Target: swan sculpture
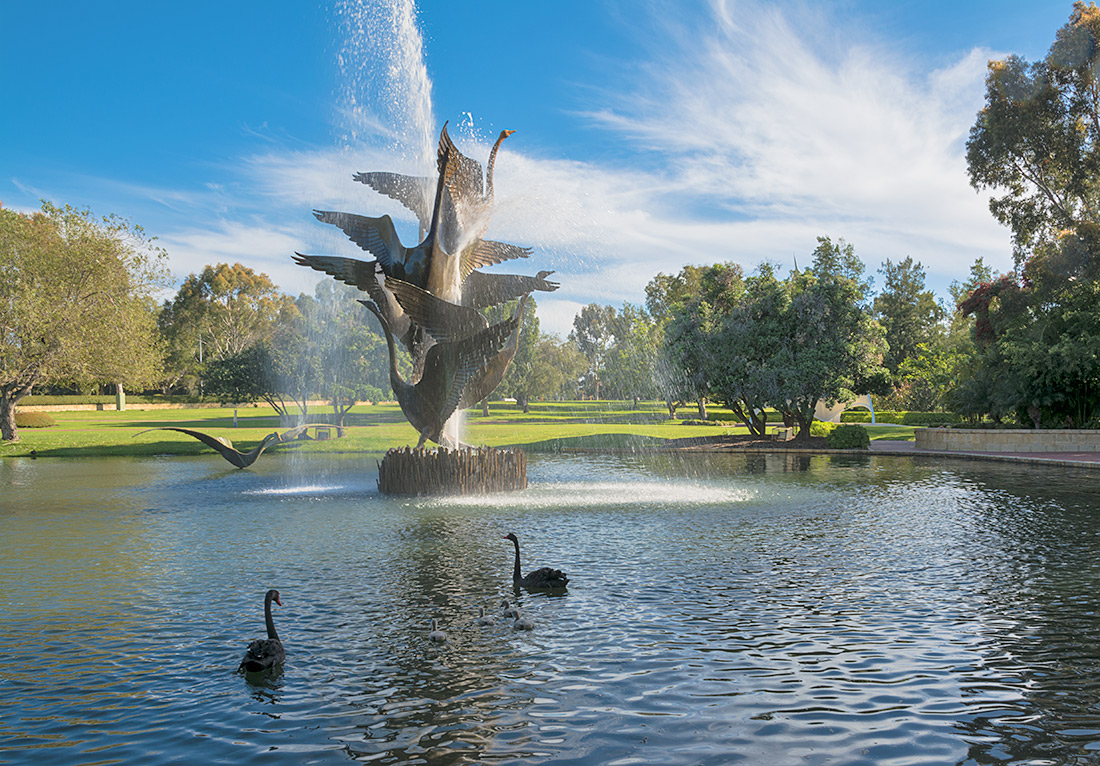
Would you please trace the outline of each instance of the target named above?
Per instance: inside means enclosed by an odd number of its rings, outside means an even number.
[[[541,271],[535,276],[512,274],[483,273],[475,269],[468,272],[462,282],[460,305],[475,309],[482,309],[519,298],[534,291],[552,292],[558,289],[560,284],[546,279],[553,271]],[[296,254],[294,258],[296,263],[330,275],[340,281],[366,291],[383,308],[383,303],[372,291],[375,285],[382,289],[374,275],[380,269],[386,280],[385,289],[387,293],[392,291],[391,280],[401,280],[427,291],[426,286],[393,269],[387,269],[381,260],[366,261],[340,256]],[[400,337],[402,333],[396,323],[391,329]],[[389,294],[388,301],[394,301],[393,296]]]
[[[265,436],[261,443],[248,452],[243,453],[236,449],[228,437],[216,436],[194,429],[179,427],[158,427],[144,430],[133,435],[135,436],[158,430],[168,430],[183,433],[194,438],[218,452],[225,459],[238,468],[242,469],[251,466],[268,447],[276,443],[285,443],[295,440],[310,427],[314,427],[318,424],[306,424],[287,430],[281,434],[274,432]]]
[[[463,155],[451,141],[445,124],[441,132],[438,154],[444,151],[451,151],[457,168],[447,185],[447,195],[444,200],[443,227],[444,246],[453,252],[460,244],[459,239],[471,236],[478,239],[487,226],[494,195],[493,176],[497,154],[503,141],[516,131],[502,130],[490,151],[483,185],[481,165],[477,161]],[[422,231],[429,226],[432,213],[430,204],[433,179],[387,172],[362,172],[355,175],[354,179],[401,203],[416,215]]]
[[[515,548],[515,554],[513,576],[514,585],[529,589],[564,589],[567,585],[568,579],[562,571],[548,567],[538,569],[523,575],[521,570],[519,544],[518,539],[514,533],[509,533],[503,538],[511,541]]]
[[[443,631],[437,629],[437,620],[433,618],[431,621],[431,629],[428,635],[429,640],[436,643],[446,643],[447,639],[447,634]]]
[[[265,595],[264,609],[267,632],[267,638],[254,640],[250,644],[238,668],[238,672],[261,672],[283,664],[285,657],[285,651],[275,629],[272,616],[271,605],[273,601],[281,606],[279,590],[271,589]]]
[[[370,301],[359,301],[378,318],[386,338],[389,357],[389,373],[391,386],[405,417],[420,434],[418,449],[428,440],[441,444],[444,426],[457,407],[466,386],[500,350],[513,330],[518,316],[487,328],[461,341],[435,344],[427,350],[423,371],[418,381],[414,385],[402,379],[396,365],[396,352],[393,335],[381,311]]]

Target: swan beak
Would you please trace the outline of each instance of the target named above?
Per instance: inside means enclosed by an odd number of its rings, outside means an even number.
[[[279,596],[276,596],[274,599],[276,603],[280,606],[282,606],[281,600]]]

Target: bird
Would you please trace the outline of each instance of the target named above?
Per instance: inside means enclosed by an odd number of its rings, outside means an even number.
[[[431,630],[428,635],[429,640],[435,643],[445,643],[447,640],[447,634],[443,631],[437,629],[437,620],[433,618],[431,621]]]
[[[509,533],[503,538],[511,541],[515,547],[515,555],[513,575],[513,581],[515,585],[529,589],[561,589],[567,587],[568,579],[561,570],[546,567],[535,570],[524,576],[521,571],[519,546],[518,539],[514,533]]]
[[[250,644],[238,668],[238,672],[258,672],[266,670],[282,665],[285,659],[285,653],[282,643],[275,630],[271,609],[272,601],[281,606],[279,590],[269,589],[265,595],[264,609],[267,632],[267,638],[254,640]]]
[[[479,607],[479,614],[475,624],[482,626],[490,626],[495,625],[495,620],[490,616],[486,616],[484,607]]]
[[[507,618],[516,618],[520,613],[519,609],[511,605],[507,599],[502,600],[503,616]]]
[[[513,630],[529,631],[534,629],[534,622],[520,614],[522,613],[517,612],[513,625]]]
[[[168,430],[180,432],[192,437],[215,450],[224,458],[236,467],[242,469],[251,466],[268,447],[275,443],[285,443],[296,439],[309,428],[318,424],[304,424],[288,430],[281,434],[274,432],[265,436],[261,443],[247,453],[243,453],[236,449],[228,437],[216,436],[194,429],[179,427],[160,427],[148,429],[138,432],[135,436],[157,430]]]
[[[499,351],[513,330],[517,317],[495,324],[461,341],[434,344],[427,350],[422,374],[415,384],[406,382],[397,370],[394,338],[384,316],[372,301],[359,301],[378,318],[386,338],[389,355],[389,371],[391,387],[405,417],[420,434],[418,449],[428,440],[440,444],[445,424],[457,407],[467,384]]]

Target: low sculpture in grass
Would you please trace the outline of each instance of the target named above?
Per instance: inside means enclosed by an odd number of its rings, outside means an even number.
[[[445,425],[456,410],[469,407],[490,394],[500,382],[515,354],[524,308],[532,290],[555,291],[559,285],[546,279],[552,272],[542,271],[535,276],[481,272],[481,268],[529,256],[530,249],[483,238],[493,208],[493,171],[499,146],[513,131],[503,131],[492,148],[483,180],[481,164],[458,151],[443,125],[439,138],[436,179],[383,172],[358,173],[353,178],[409,207],[420,223],[421,241],[411,248],[402,244],[390,216],[371,217],[337,211],[314,211],[318,220],[337,226],[356,244],[375,258],[369,261],[338,256],[294,254],[296,263],[328,274],[367,293],[371,300],[361,302],[378,318],[388,342],[391,383],[406,418],[419,433],[418,449],[430,441],[445,447],[462,447],[457,437],[448,434]],[[519,307],[510,318],[491,326],[479,310],[518,299]],[[413,358],[413,378],[407,382],[397,372],[394,356],[396,341],[404,345]]]

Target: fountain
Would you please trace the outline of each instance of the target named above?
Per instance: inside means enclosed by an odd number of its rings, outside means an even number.
[[[483,175],[480,163],[460,153],[443,125],[437,152],[437,179],[377,171],[356,173],[354,179],[402,203],[418,218],[422,241],[412,248],[401,243],[391,216],[372,217],[337,211],[314,211],[317,220],[339,227],[351,240],[374,257],[372,262],[338,256],[294,254],[295,263],[326,273],[367,293],[371,300],[359,301],[377,317],[387,340],[391,386],[406,418],[420,434],[415,450],[391,450],[380,464],[380,491],[393,493],[478,492],[526,487],[525,460],[513,454],[499,455],[492,449],[473,450],[462,443],[453,422],[455,413],[484,399],[499,385],[516,351],[523,310],[532,290],[553,291],[559,284],[547,280],[548,271],[532,276],[480,272],[482,267],[529,256],[530,249],[484,238],[493,203],[493,171],[500,144],[515,131],[502,131],[492,149]],[[510,318],[490,326],[480,310],[518,299],[518,307]],[[397,371],[395,337],[406,347],[413,359],[413,380],[405,381]],[[460,451],[464,454],[443,457],[421,449],[430,440],[443,451]]]

